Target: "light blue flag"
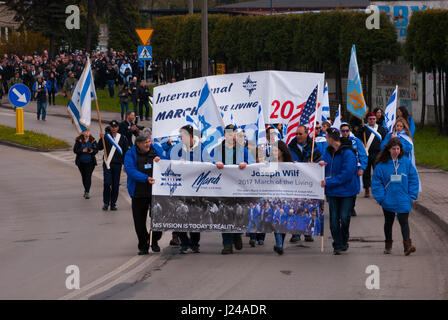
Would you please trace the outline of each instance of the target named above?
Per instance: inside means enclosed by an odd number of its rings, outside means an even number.
[[[356,55],[355,45],[352,46],[349,68],[347,87],[347,110],[353,115],[362,120],[367,111],[362,89],[361,81],[359,73]]]

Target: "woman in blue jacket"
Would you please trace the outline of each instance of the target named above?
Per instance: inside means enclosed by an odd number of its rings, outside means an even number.
[[[348,249],[349,231],[351,214],[354,204],[354,200],[359,191],[359,186],[357,174],[358,170],[358,160],[355,152],[352,147],[352,142],[344,137],[340,137],[340,132],[335,128],[328,128],[326,136],[328,147],[322,159],[318,164],[325,165],[325,180],[322,181],[322,186],[325,187],[325,193],[328,199],[330,215],[330,229],[333,239],[334,254],[339,255]]]
[[[416,251],[411,240],[408,219],[413,201],[417,199],[419,187],[419,180],[415,167],[408,158],[404,156],[402,144],[399,138],[395,137],[389,141],[378,157],[377,164],[374,170],[372,181],[372,193],[377,202],[382,206],[385,218],[384,230],[385,234],[385,254],[390,254],[392,247],[392,227],[396,214],[400,225],[403,238],[404,252],[406,256]]]

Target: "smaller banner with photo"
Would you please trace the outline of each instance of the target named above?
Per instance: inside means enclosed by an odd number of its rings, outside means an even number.
[[[152,212],[151,226],[153,230],[168,231],[182,231],[203,232],[201,231],[268,233],[272,232],[313,235],[323,235],[324,212],[323,189],[320,185],[323,175],[323,169],[315,164],[293,163],[279,163],[273,166],[258,164],[248,165],[243,171],[236,166],[228,166],[220,170],[214,165],[209,163],[160,160],[154,167],[154,176],[156,183],[153,187]]]

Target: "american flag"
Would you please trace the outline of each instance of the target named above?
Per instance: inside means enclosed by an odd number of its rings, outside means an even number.
[[[299,125],[305,125],[308,129],[308,134],[311,136],[314,130],[314,124],[316,107],[316,103],[318,86],[316,86],[310,96],[308,97],[307,101],[298,107],[298,112],[290,118],[288,123],[287,130],[287,139],[286,143],[289,144],[292,139],[296,136],[296,130]]]

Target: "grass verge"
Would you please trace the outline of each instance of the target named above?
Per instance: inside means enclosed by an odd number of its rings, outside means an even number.
[[[16,128],[0,125],[0,141],[6,141],[16,143],[24,146],[36,148],[42,151],[48,151],[67,147],[71,146],[67,142],[39,133],[31,131],[25,130],[25,133],[22,135],[16,135]]]
[[[414,137],[415,156],[417,164],[429,166],[442,169],[448,171],[448,136],[438,136],[436,127],[425,126],[423,130],[416,130]]]

